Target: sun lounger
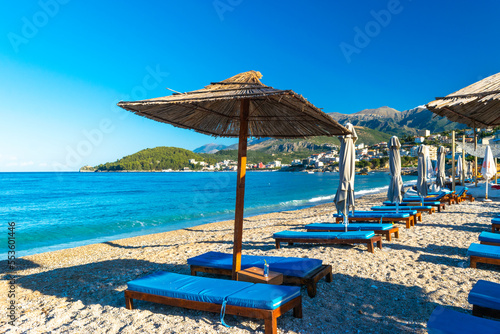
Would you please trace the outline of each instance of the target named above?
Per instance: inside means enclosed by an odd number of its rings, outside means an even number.
[[[221,312],[221,320],[224,313],[220,311],[225,305],[225,313],[253,318],[264,319],[266,334],[277,334],[277,318],[292,308],[294,317],[301,318],[302,312],[300,288],[296,287],[272,285],[191,276],[165,272],[156,272],[156,273],[128,282],[128,287],[125,291],[126,309],[133,309],[133,299],[141,300],[198,310],[214,312]]]
[[[461,202],[467,200],[471,201],[469,202],[474,202],[475,198],[470,194],[467,194],[468,188],[469,187],[464,186],[459,188],[457,186],[456,191],[456,197],[460,203]]]
[[[440,194],[425,196],[424,198],[424,202],[427,201],[438,201],[447,203],[449,205],[456,203],[456,200],[452,197],[453,192],[441,192]],[[422,198],[418,196],[409,196],[403,198],[403,202],[417,202],[422,200]]]
[[[388,222],[393,222],[397,221],[406,223],[406,228],[410,228],[410,227],[415,225],[415,216],[411,214],[412,212],[401,213],[388,212],[362,211],[355,211],[355,214],[349,214],[349,222],[353,221]],[[340,214],[334,214],[333,216],[338,224],[344,219]]]
[[[252,267],[263,267],[265,260],[269,265],[270,271],[278,272],[283,274],[283,284],[288,285],[303,285],[307,287],[308,294],[311,298],[315,297],[317,290],[317,282],[325,276],[326,282],[332,282],[332,269],[331,265],[324,265],[321,260],[308,258],[286,257],[266,256],[242,255],[241,260],[241,269],[243,270]],[[190,265],[191,275],[196,276],[198,272],[202,272],[219,275],[232,276],[232,267],[233,255],[219,252],[208,252],[188,259],[187,262]]]
[[[500,246],[500,234],[491,232],[481,232],[478,238],[481,244],[491,245],[496,246]]]
[[[459,203],[466,200],[466,193],[468,190],[468,188],[464,186],[458,187],[458,185],[455,189],[455,194],[453,194],[453,196],[457,201]]]
[[[374,243],[376,243],[379,248],[382,249],[382,241],[381,236],[376,236],[373,231],[361,231],[339,232],[311,232],[289,231],[284,231],[273,234],[273,238],[276,240],[276,248],[280,250],[280,242],[288,242],[290,246],[294,243],[309,243],[332,244],[350,244],[363,243],[367,244],[368,251],[374,253]]]
[[[348,224],[348,231],[372,231],[376,234],[384,235],[386,237],[387,241],[391,241],[391,235],[394,234],[395,238],[399,238],[399,228],[391,224],[383,224],[361,223],[354,223],[352,224]],[[305,226],[308,232],[341,232],[345,231],[345,225],[336,223],[313,223]]]
[[[486,319],[448,309],[441,306],[437,306],[432,313],[427,324],[428,333],[433,334],[465,334],[463,333],[472,334],[500,334],[500,322],[493,320]]]
[[[439,212],[440,212],[445,209],[445,204],[447,203],[442,203],[439,201],[424,201],[424,206],[429,206],[436,207],[438,211]],[[399,206],[414,206],[421,205],[421,200],[417,200],[419,201],[409,202],[405,202],[399,203]],[[385,206],[395,206],[396,204],[392,202],[388,201],[384,201],[383,204]]]
[[[500,218],[493,218],[492,221],[492,232],[500,232]]]
[[[426,212],[430,214],[434,213],[436,209],[432,206],[423,206],[419,205],[421,206],[399,206],[398,209],[400,211],[404,211],[402,212],[409,211]],[[373,211],[386,211],[390,210],[395,212],[397,207],[393,206],[375,206],[370,208]]]
[[[500,284],[483,280],[479,280],[473,287],[470,292],[468,296],[468,302],[473,305],[472,315],[481,317],[486,316],[500,319]]]
[[[470,257],[470,268],[476,268],[476,263],[483,263],[500,265],[500,246],[495,246],[482,244],[472,243],[468,249],[467,255],[471,256]]]

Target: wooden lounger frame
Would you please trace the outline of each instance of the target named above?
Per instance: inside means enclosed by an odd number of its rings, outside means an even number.
[[[313,238],[309,239],[303,238],[295,238],[291,237],[275,238],[276,242],[276,248],[280,249],[280,242],[286,242],[290,245],[293,245],[295,243],[306,243],[337,244],[350,244],[363,243],[367,244],[368,250],[369,252],[374,253],[374,243],[376,243],[378,248],[382,250],[382,237],[379,235],[372,237],[368,239],[327,239]]]
[[[431,201],[434,202],[439,202],[439,205],[433,204],[426,204],[424,203],[425,206],[428,206],[437,207],[438,212],[442,212],[440,211],[445,210],[445,207],[446,203],[438,201]],[[403,203],[412,203],[413,201],[412,202],[408,202],[404,201]],[[420,203],[422,202],[416,201],[414,202],[416,203]],[[393,207],[392,205],[391,207]]]
[[[399,229],[397,226],[393,226],[391,229],[387,230],[370,230],[377,234],[385,236],[387,241],[391,241],[391,236],[394,232],[394,238],[399,238]],[[339,232],[339,230],[331,230],[323,228],[321,229],[308,228],[306,232]]]
[[[492,223],[492,231],[493,233],[498,232],[500,232],[500,223]]]
[[[317,293],[317,282],[324,277],[327,282],[332,282],[333,278],[331,265],[323,265],[312,271],[305,277],[300,277],[283,275],[283,284],[285,285],[306,286],[309,297],[314,298]],[[232,270],[230,269],[215,268],[206,266],[192,265],[190,267],[192,277],[193,276],[196,276],[198,272],[213,274],[217,275],[232,276]]]
[[[409,217],[405,218],[393,218],[383,217],[381,222],[393,222],[397,221],[400,222],[405,222],[408,229],[412,226],[415,226],[415,215],[410,215]],[[349,222],[354,221],[359,221],[380,222],[381,218],[379,217],[353,217],[349,216]],[[338,223],[342,222],[343,218],[344,217],[336,217],[336,223]]]
[[[498,310],[490,308],[482,307],[477,305],[473,305],[472,311],[472,315],[480,317],[484,317],[485,316],[489,317],[496,318],[500,319],[500,310]]]
[[[477,263],[485,263],[489,264],[500,265],[500,259],[497,259],[485,257],[475,256],[471,255],[470,258],[470,268],[477,268]]]
[[[500,246],[500,243],[496,242],[480,241],[480,245],[481,244],[496,246]]]
[[[251,318],[264,319],[265,329],[265,334],[277,334],[277,318],[293,308],[293,316],[297,318],[302,318],[302,311],[301,296],[299,296],[273,310],[250,308],[238,306],[226,305],[226,314],[230,314],[238,316],[242,316]],[[195,301],[150,294],[128,290],[124,290],[126,309],[133,310],[133,299],[146,301],[197,310],[219,313],[221,312],[221,305],[205,302]]]

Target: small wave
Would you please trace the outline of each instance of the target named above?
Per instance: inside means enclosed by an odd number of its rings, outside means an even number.
[[[333,195],[325,196],[315,197],[309,200],[308,202],[313,202],[311,203],[317,202],[331,200],[335,197],[334,193]]]
[[[362,190],[355,192],[355,198],[359,198],[366,195],[371,194],[378,193],[383,191],[388,190],[388,186],[383,186],[385,187],[380,187],[368,189]]]
[[[402,185],[406,187],[407,186],[415,185],[417,184],[417,180],[411,180],[406,182]]]

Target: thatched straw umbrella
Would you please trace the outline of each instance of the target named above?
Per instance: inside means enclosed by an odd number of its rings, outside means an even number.
[[[465,124],[474,129],[475,144],[476,142],[476,128],[490,128],[500,125],[500,73],[497,73],[466,87],[444,97],[438,97],[433,101],[428,103],[426,106],[430,111],[440,116],[445,117],[451,121]],[[455,175],[452,175],[452,188],[454,191],[455,183]],[[475,162],[475,169],[477,172],[477,156]],[[452,169],[454,168],[454,155],[452,155],[453,164]],[[452,145],[454,153],[455,142],[453,141]],[[477,183],[477,173],[475,177]]]
[[[444,97],[438,97],[433,101],[427,104],[427,108],[432,112],[440,116],[443,116],[454,122],[465,124],[472,128],[488,128],[500,125],[500,73],[497,73]]]
[[[279,90],[260,83],[261,73],[254,71],[249,71],[219,82],[212,83],[204,88],[199,90],[146,100],[129,102],[119,102],[118,106],[142,116],[161,122],[217,137],[239,137],[237,182],[233,258],[233,280],[241,267],[241,258],[247,145],[248,137],[301,138],[315,136],[332,136],[349,134],[349,131],[304,98],[291,90]]]

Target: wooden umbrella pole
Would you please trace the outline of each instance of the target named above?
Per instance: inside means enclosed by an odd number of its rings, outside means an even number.
[[[236,279],[237,272],[241,270],[241,261],[242,239],[243,225],[244,203],[245,181],[247,154],[248,123],[249,113],[249,99],[241,100],[240,111],[240,121],[239,136],[238,157],[237,182],[236,196],[235,219],[234,233],[233,256],[232,277],[234,281]]]
[[[452,131],[452,174],[452,191],[455,191],[455,131]]]

